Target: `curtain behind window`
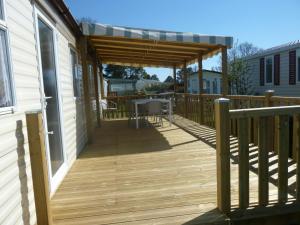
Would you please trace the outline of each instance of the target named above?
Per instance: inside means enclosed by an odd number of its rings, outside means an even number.
[[[5,31],[1,30],[0,31],[0,107],[5,107],[12,106],[13,104],[12,90],[11,86],[10,73],[8,63],[7,44]]]

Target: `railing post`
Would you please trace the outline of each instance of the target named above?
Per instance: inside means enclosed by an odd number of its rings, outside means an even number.
[[[188,98],[187,93],[184,93],[184,114],[185,118],[188,118],[188,101],[187,103]]]
[[[203,100],[204,100],[202,93],[200,93],[199,96],[200,103],[199,107],[200,107],[199,113],[200,115],[200,119],[199,121],[200,125],[203,125],[204,123],[204,104]]]
[[[271,107],[273,106],[273,102],[272,102],[271,98],[274,94],[274,90],[269,90],[265,91],[265,107]]]
[[[277,150],[278,146],[278,124],[274,125],[279,121],[273,117],[269,117],[268,120],[268,124],[267,145],[268,151],[275,151],[275,145]],[[271,99],[274,94],[274,91],[272,90],[269,90],[265,91],[265,107],[272,107],[273,105],[272,99]]]
[[[216,137],[216,147],[217,153],[216,157],[217,161],[217,202],[218,208],[221,212],[225,213],[229,213],[231,208],[230,185],[230,126],[229,103],[229,99],[221,98],[215,100],[215,115]]]
[[[37,224],[50,225],[52,224],[52,214],[50,204],[50,196],[47,163],[46,158],[45,141],[45,137],[42,118],[42,115],[40,111],[30,112],[26,113],[26,119],[28,136],[32,176],[36,210],[37,220]]]

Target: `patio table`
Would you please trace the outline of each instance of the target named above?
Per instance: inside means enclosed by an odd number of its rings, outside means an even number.
[[[171,100],[165,99],[134,99],[132,101],[135,106],[135,110],[136,124],[136,129],[140,128],[139,127],[138,112],[138,105],[145,104],[156,101],[163,103],[167,103],[169,105],[168,110],[168,114],[169,124],[171,127],[172,121],[172,105]]]

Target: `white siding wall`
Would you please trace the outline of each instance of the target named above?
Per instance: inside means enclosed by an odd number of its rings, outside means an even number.
[[[280,85],[266,84],[264,86],[260,86],[260,65],[259,61],[261,57],[251,59],[248,61],[251,68],[252,85],[253,85],[255,94],[263,95],[266,90],[273,90],[275,91],[275,95],[284,96],[300,96],[300,83],[296,83],[296,85],[290,85],[289,82],[289,51],[282,51],[284,52],[280,52]],[[274,76],[273,79],[274,81]]]
[[[32,183],[29,150],[25,116],[25,112],[30,110],[41,109],[40,87],[36,44],[34,22],[33,7],[29,0],[4,0],[9,34],[9,45],[11,53],[13,79],[15,87],[17,105],[16,112],[0,115],[0,122],[1,126],[0,133],[0,225],[21,224],[36,224],[34,197]],[[58,36],[57,43],[59,68],[58,75],[60,81],[63,106],[64,141],[67,154],[68,166],[70,167],[76,158],[77,153],[84,147],[87,139],[84,120],[83,97],[75,101],[73,97],[73,85],[70,58],[69,43],[76,47],[75,38],[65,24],[55,13],[51,7],[46,7],[56,20],[58,29]],[[43,0],[41,4],[47,4]]]
[[[1,145],[0,150],[0,224],[35,224],[36,220],[35,213],[34,197],[31,176],[31,171],[26,124],[24,111],[40,108],[40,97],[36,49],[34,32],[33,13],[32,6],[29,1],[19,0],[5,0],[5,6],[10,45],[14,83],[16,91],[17,111],[13,114],[0,115],[0,122],[1,126],[0,133],[0,141]]]

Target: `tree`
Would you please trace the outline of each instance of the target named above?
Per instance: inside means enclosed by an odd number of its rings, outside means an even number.
[[[152,74],[154,75],[151,75],[150,79],[153,80],[159,81],[159,79],[157,75],[156,74]]]
[[[177,83],[181,84],[184,83],[184,69],[180,69],[182,70],[178,70],[176,74],[176,77]],[[193,69],[192,67],[188,67],[187,66],[186,71],[187,76],[188,76],[194,73]]]
[[[109,64],[105,67],[104,72],[105,70],[105,76],[109,78],[117,78],[122,79],[127,77],[127,74],[126,67],[118,65],[113,65]]]
[[[77,18],[76,20],[78,24],[85,22],[86,23],[96,23],[97,21],[89,17],[80,17],[82,18]]]
[[[105,76],[109,78],[129,79],[142,79],[140,78],[146,79],[150,79],[150,75],[141,67],[135,67],[116,65],[112,65],[110,64],[106,66],[104,70],[105,72]]]
[[[173,83],[174,81],[173,77],[169,75],[165,80],[164,83]]]
[[[252,69],[247,60],[248,56],[258,53],[261,49],[248,42],[244,42],[239,44],[237,40],[233,46],[228,52],[227,66],[228,72],[227,70],[228,75],[229,89],[230,94],[237,94],[244,95],[253,94],[252,80],[250,76]],[[221,57],[219,60],[219,66],[211,68],[213,70],[221,72],[222,64]]]

